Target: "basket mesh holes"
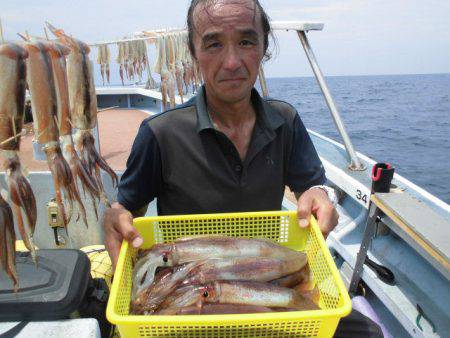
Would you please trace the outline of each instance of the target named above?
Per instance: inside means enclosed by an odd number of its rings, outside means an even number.
[[[318,336],[320,326],[322,322],[319,320],[307,321],[300,324],[296,322],[260,323],[243,325],[239,327],[217,325],[211,326],[204,326],[200,328],[193,326],[167,326],[162,328],[147,326],[139,326],[138,330],[141,337],[179,337],[202,338],[210,337],[219,338],[230,338],[234,337],[247,338],[261,337],[274,338],[314,337]]]
[[[331,277],[324,254],[321,250],[315,233],[311,229],[310,234],[307,242],[306,249],[308,257],[308,261],[316,283],[320,292],[320,307],[327,309],[332,309],[337,308],[341,297],[338,286]]]
[[[171,242],[181,237],[202,235],[209,234],[218,234],[239,237],[258,237],[271,239],[280,242],[287,242],[288,238],[289,224],[289,216],[267,216],[265,217],[220,218],[206,219],[167,220],[161,220],[157,222],[153,222],[156,242]]]

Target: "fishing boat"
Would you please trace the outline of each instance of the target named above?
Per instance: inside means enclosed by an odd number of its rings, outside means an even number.
[[[288,31],[297,34],[331,114],[330,123],[334,123],[341,137],[342,144],[311,130],[307,130],[323,163],[329,183],[335,188],[339,196],[338,211],[340,215],[339,224],[326,240],[343,279],[352,295],[360,295],[354,298],[354,307],[370,313],[383,327],[385,336],[400,337],[446,337],[450,331],[450,230],[450,206],[400,175],[395,173],[385,192],[374,191],[373,187],[378,171],[371,170],[377,162],[356,151],[348,134],[314,54],[308,39],[309,32],[320,31],[325,27],[322,23],[294,21],[272,21],[274,31]],[[149,73],[149,79],[140,84],[103,85],[95,87],[99,110],[99,123],[95,131],[97,149],[120,177],[124,170],[134,137],[142,120],[149,116],[158,114],[167,108],[163,92],[151,80]],[[40,248],[79,248],[103,243],[103,233],[93,210],[87,209],[88,229],[73,220],[69,224],[70,238],[62,227],[50,227],[48,215],[54,195],[51,175],[42,159],[42,150],[30,134],[24,136],[22,142],[21,157],[29,171],[28,178],[35,193],[38,206],[38,218],[34,239],[36,246]],[[91,43],[92,48],[103,46],[118,45],[133,41],[155,42],[156,36],[178,30],[138,31],[124,39]],[[113,199],[117,192],[108,174],[102,173],[106,196]],[[296,210],[296,199],[287,189],[282,205],[285,210]],[[259,74],[260,88],[264,97],[270,96],[262,67]],[[175,94],[174,103],[178,104],[195,94],[195,90],[183,97]],[[146,215],[156,215],[156,203],[152,202]],[[66,321],[59,323],[60,327],[78,325]],[[98,213],[102,214],[105,206],[100,203]],[[29,323],[35,328],[44,323]],[[383,165],[380,169],[390,169]]]

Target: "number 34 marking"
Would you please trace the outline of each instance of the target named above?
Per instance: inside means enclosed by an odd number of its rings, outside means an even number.
[[[368,197],[367,199],[367,194],[363,194],[361,190],[357,189],[356,197],[357,199],[363,201],[366,205],[368,201],[367,202]]]

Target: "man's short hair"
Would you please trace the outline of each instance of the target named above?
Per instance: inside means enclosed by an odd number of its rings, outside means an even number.
[[[206,3],[213,3],[219,0],[192,0],[188,10],[187,18],[188,40],[189,49],[192,55],[195,59],[195,49],[193,40],[194,34],[195,29],[193,19],[193,14],[195,9],[199,4]],[[270,58],[270,54],[268,53],[269,39],[269,35],[273,36],[269,17],[263,8],[258,0],[253,0],[255,5],[255,9],[258,9],[261,16],[261,20],[263,29],[264,37],[264,48],[265,58],[268,59]]]

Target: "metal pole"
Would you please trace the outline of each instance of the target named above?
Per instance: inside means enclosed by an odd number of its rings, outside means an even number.
[[[262,92],[263,96],[263,97],[267,98],[268,96],[268,91],[265,76],[264,71],[262,63],[259,68],[259,79]]]
[[[361,243],[359,252],[358,252],[355,265],[349,288],[349,293],[355,294],[357,290],[360,279],[364,268],[364,264],[366,260],[368,249],[373,237],[374,237],[376,230],[376,225],[378,220],[381,213],[375,204],[376,203],[371,203],[364,233]]]
[[[325,98],[327,104],[331,113],[336,126],[342,138],[350,160],[349,168],[352,170],[365,170],[365,166],[362,164],[357,156],[351,141],[346,131],[338,111],[335,105],[329,90],[322,73],[319,67],[313,52],[309,44],[309,42],[304,31],[297,31],[298,35],[315,76]]]

